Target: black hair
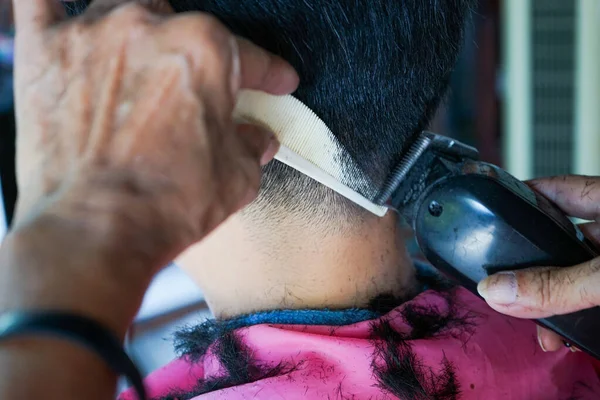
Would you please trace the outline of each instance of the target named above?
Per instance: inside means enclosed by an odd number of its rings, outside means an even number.
[[[462,43],[464,27],[477,0],[195,0],[169,0],[175,11],[204,11],[214,15],[236,34],[244,37],[290,62],[299,73],[302,82],[294,95],[309,107],[325,122],[372,185],[368,197],[374,197],[412,139],[427,126],[444,95]],[[275,160],[265,167],[260,196],[256,203],[259,210],[268,207],[329,217],[337,210],[357,210],[330,190]],[[81,12],[87,0],[69,4],[70,12]]]
[[[396,164],[408,143],[428,125],[444,94],[462,42],[463,30],[475,0],[177,0],[170,0],[176,11],[199,10],[213,14],[236,34],[246,38],[289,61],[299,73],[302,82],[294,95],[308,106],[327,124],[339,141],[372,184],[373,196]],[[265,168],[259,205],[313,213],[317,204],[330,213],[337,209],[350,207],[326,188],[275,160]]]
[[[237,386],[281,375],[287,375],[302,367],[301,363],[287,363],[281,362],[274,365],[259,363],[254,359],[252,350],[247,347],[238,333],[221,328],[216,321],[208,321],[204,324],[200,325],[198,330],[189,330],[187,333],[194,338],[194,348],[190,349],[191,353],[187,355],[191,360],[197,362],[201,360],[210,345],[214,344],[214,353],[225,369],[225,374],[213,378],[199,380],[191,391],[182,391],[175,389],[159,400],[181,400],[194,398],[201,395],[225,388]],[[214,329],[213,334],[218,332],[218,336],[208,340],[212,336],[205,331]],[[180,348],[186,345],[178,344]]]

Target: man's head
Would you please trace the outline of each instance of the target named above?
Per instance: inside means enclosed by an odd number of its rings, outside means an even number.
[[[199,10],[214,14],[235,33],[246,38],[289,61],[299,72],[301,83],[294,96],[314,111],[327,125],[358,166],[371,181],[373,193],[380,187],[412,139],[426,127],[443,97],[461,45],[463,31],[473,0],[170,0],[176,11]],[[258,199],[182,259],[185,268],[191,270],[207,294],[218,299],[211,302],[227,302],[227,285],[242,294],[236,301],[248,301],[251,293],[238,285],[256,286],[263,291],[281,287],[282,307],[290,307],[285,298],[311,298],[311,291],[304,287],[288,295],[290,285],[298,284],[314,287],[313,282],[328,280],[326,292],[337,291],[342,279],[349,282],[335,299],[326,302],[318,296],[308,302],[301,301],[299,306],[345,306],[352,291],[359,293],[351,305],[363,305],[366,298],[384,292],[400,294],[410,280],[398,265],[408,263],[398,236],[396,220],[392,215],[379,219],[360,209],[322,185],[274,160],[265,168],[261,191]],[[373,282],[369,288],[361,286],[365,280]],[[224,316],[235,312],[223,311]]]
[[[357,164],[370,179],[374,190],[378,189],[399,159],[408,142],[426,126],[439,104],[445,90],[461,44],[463,29],[472,0],[253,0],[170,0],[176,11],[199,9],[215,15],[235,33],[283,57],[298,70],[302,82],[294,96],[311,108],[329,127]],[[288,213],[301,213],[308,218],[341,218],[340,212],[359,212],[323,186],[276,161],[266,167],[260,199],[249,210],[253,212],[276,210]]]

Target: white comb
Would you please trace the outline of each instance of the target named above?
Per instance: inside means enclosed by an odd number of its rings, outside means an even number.
[[[234,113],[234,118],[246,120],[264,126],[276,135],[281,145],[280,149],[275,158],[281,162],[328,187],[358,205],[378,216],[384,216],[388,208],[375,204],[357,191],[369,187],[369,181],[360,170],[344,148],[339,143],[327,125],[311,110],[301,102],[292,96],[276,96],[257,91],[244,90],[240,93]]]

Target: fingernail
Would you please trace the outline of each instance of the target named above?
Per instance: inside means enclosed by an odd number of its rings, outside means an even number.
[[[547,351],[543,343],[542,337],[542,333],[543,331],[540,326],[537,326],[537,338],[539,345],[543,352],[547,352]]]
[[[517,298],[517,280],[514,272],[500,272],[485,279],[479,283],[477,289],[479,293],[486,301],[501,305],[508,305],[514,303]]]
[[[280,144],[276,137],[273,135],[270,139],[267,149],[266,149],[261,158],[261,166],[263,166],[267,164],[272,160],[279,150]]]

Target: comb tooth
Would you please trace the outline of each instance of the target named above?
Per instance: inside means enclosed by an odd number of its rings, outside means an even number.
[[[387,211],[386,207],[374,204],[370,199],[373,191],[368,179],[341,145],[323,121],[311,110],[292,96],[275,96],[256,91],[246,90],[240,93],[234,114],[234,118],[249,120],[267,127],[277,136],[282,146],[286,148],[286,157],[279,153],[275,158],[283,162],[334,190],[343,196],[377,215],[382,216]],[[289,156],[291,151],[300,157]]]
[[[333,177],[306,160],[282,144],[279,152],[276,157],[280,161],[306,175],[326,186],[334,190],[343,196],[351,200],[360,206],[380,217],[385,215],[387,208],[375,205],[362,196],[346,186],[342,185],[338,182]]]

